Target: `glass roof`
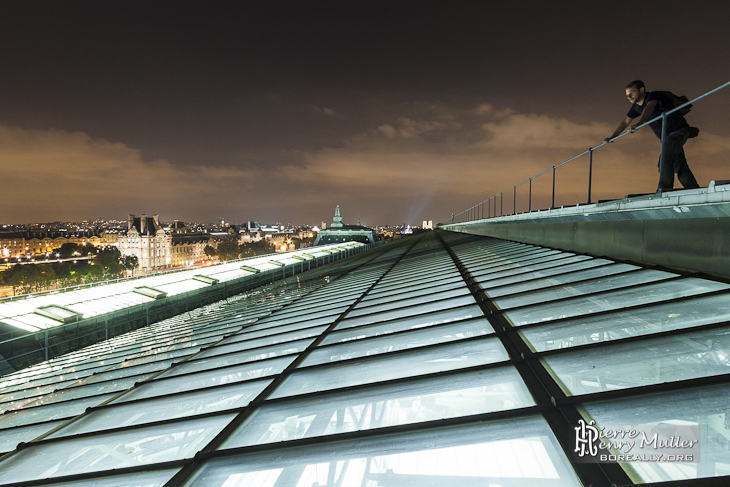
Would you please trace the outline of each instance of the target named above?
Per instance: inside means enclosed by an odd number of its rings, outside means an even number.
[[[623,485],[686,479],[701,487],[704,480],[730,475],[730,285],[719,281],[512,242],[440,231],[414,235],[173,317],[0,378],[0,459],[0,484],[23,486],[359,486],[544,486]],[[595,455],[580,447],[598,440],[589,436],[592,426],[603,435],[654,434],[695,432],[701,453],[690,459],[667,455],[661,459],[628,457],[623,442],[600,445]],[[125,294],[142,285],[168,293],[183,289],[185,280],[130,283],[126,292],[105,294],[97,288],[58,295],[59,300],[30,307],[52,305],[90,314],[122,305]],[[222,282],[245,271],[237,267],[206,274]],[[329,254],[310,247],[303,259]],[[12,302],[6,309],[22,310],[24,304]],[[281,266],[245,261],[251,267]],[[210,286],[205,281],[193,280],[190,286]],[[292,257],[275,256],[282,264]],[[22,314],[1,320],[21,320]]]
[[[195,278],[201,276],[224,282],[252,275],[256,272],[240,269],[244,266],[260,271],[280,269],[281,264],[271,264],[272,260],[286,265],[293,264],[300,264],[305,260],[320,257],[325,257],[345,249],[364,246],[356,241],[288,252],[281,254],[271,254],[249,258],[207,267],[145,277],[66,292],[60,292],[9,301],[0,302],[0,323],[31,332],[59,325],[63,323],[38,314],[38,310],[47,307],[64,307],[68,312],[76,313],[83,319],[131,307],[140,304],[154,301],[155,295],[161,292],[169,296],[173,296],[210,287],[212,281],[207,283]]]

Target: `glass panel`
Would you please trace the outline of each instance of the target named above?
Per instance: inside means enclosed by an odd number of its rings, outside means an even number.
[[[694,462],[643,462],[621,463],[625,469],[633,469],[643,482],[660,482],[670,480],[681,480],[728,475],[728,459],[730,459],[730,424],[728,412],[730,401],[730,389],[725,385],[717,385],[667,393],[644,395],[638,398],[607,401],[584,405],[585,410],[596,422],[599,427],[614,431],[635,429],[642,426],[671,428],[678,425],[699,427],[700,432],[699,443],[702,452]]]
[[[170,397],[164,396],[157,399],[149,399],[142,402],[124,403],[107,407],[88,413],[71,424],[54,433],[50,437],[66,436],[103,430],[111,428],[134,426],[165,420],[199,415],[231,409],[244,407],[271,383],[271,379],[255,381],[176,395]]]
[[[467,296],[435,301],[429,303],[406,307],[401,307],[398,303],[390,305],[390,309],[380,312],[369,314],[365,314],[365,310],[374,311],[368,308],[361,310],[362,316],[356,316],[357,321],[348,319],[354,316],[351,313],[346,316],[349,318],[338,325],[337,329],[341,329],[341,325],[346,321],[348,323],[367,324],[399,318],[438,311],[447,310],[458,307],[475,304],[475,299],[470,295]]]
[[[427,274],[423,272],[423,269],[407,271],[408,273],[390,281],[381,281],[366,297],[367,299],[380,298],[386,295],[390,295],[405,292],[412,290],[425,289],[445,285],[464,285],[463,279],[452,263],[450,266],[450,270]]]
[[[6,430],[0,430],[0,452],[8,452],[14,450],[20,442],[26,443],[44,434],[63,423],[65,420],[55,421],[8,429]]]
[[[251,354],[244,352],[237,354],[229,354],[210,358],[180,363],[164,374],[165,377],[169,377],[178,376],[195,372],[240,364],[248,362],[252,362],[252,374],[257,374],[259,370],[262,377],[268,375],[272,375],[280,372],[275,372],[278,368],[285,369],[296,357],[296,355],[258,361],[251,360]]]
[[[491,284],[496,286],[490,286],[485,293],[492,298],[550,287],[555,285],[566,284],[573,282],[621,273],[641,269],[637,266],[626,264],[615,264],[605,265],[611,262],[603,259],[591,259],[574,264],[555,267],[540,271],[523,274],[509,278],[492,281]]]
[[[300,370],[296,371],[284,381],[270,397],[282,397],[345,387],[361,384],[367,384],[404,377],[422,375],[449,370],[453,370],[503,361],[508,359],[507,353],[497,338],[476,339],[464,343],[460,342],[424,349],[378,357],[353,360],[327,367]]]
[[[248,339],[258,338],[277,333],[282,333],[311,327],[319,325],[328,325],[335,321],[339,315],[330,316],[314,320],[303,320],[293,319],[285,320],[263,324],[259,324],[248,327],[241,332],[236,335],[244,338],[244,335]]]
[[[163,360],[156,362],[151,362],[147,364],[129,366],[124,364],[117,365],[115,369],[95,374],[81,380],[79,384],[89,384],[112,380],[116,380],[121,378],[139,374],[151,374],[168,368],[173,364],[173,360]]]
[[[532,291],[516,296],[510,296],[493,300],[500,309],[507,309],[539,303],[543,303],[554,300],[604,291],[608,289],[619,289],[646,283],[669,279],[678,275],[656,270],[640,270],[634,272],[601,278],[589,281],[554,287],[548,289]]]
[[[463,287],[464,283],[463,279],[459,273],[455,273],[455,275],[447,277],[441,276],[437,282],[435,282],[431,279],[421,283],[413,285],[405,284],[407,291],[417,291],[432,288],[437,286],[454,285],[459,285]],[[363,302],[369,301],[373,299],[378,298],[385,294],[390,295],[394,292],[392,288],[385,288],[379,284],[371,291],[368,294],[363,300]]]
[[[488,289],[510,283],[522,281],[525,278],[526,274],[531,272],[559,267],[564,267],[570,264],[578,263],[587,261],[592,258],[588,256],[571,256],[573,257],[555,258],[539,263],[531,263],[528,265],[523,265],[513,266],[509,269],[498,272],[493,272],[474,277],[483,289]]]
[[[578,350],[548,357],[543,359],[562,383],[564,390],[573,395],[578,395],[702,377],[730,374],[730,328],[723,328],[674,336],[664,337],[594,349]]]
[[[115,394],[106,394],[98,396],[48,405],[28,408],[4,413],[0,417],[0,428],[6,428],[64,418],[69,418],[75,416],[84,412],[86,408],[96,406],[104,402]]]
[[[221,368],[186,375],[177,377],[163,378],[164,375],[152,381],[140,385],[113,402],[116,403],[152,397],[161,397],[165,395],[246,381],[270,375],[279,374],[293,359],[278,358],[266,361],[250,363],[240,366]]]
[[[556,250],[541,249],[512,258],[500,259],[486,265],[478,264],[468,268],[474,277],[481,277],[499,273],[513,269],[517,269],[526,267],[530,265],[562,260],[576,255]]]
[[[1,462],[0,481],[5,483],[27,481],[143,465],[191,457],[200,450],[229,422],[233,419],[234,415],[223,415],[212,417],[134,429],[108,434],[101,434],[78,438],[71,438],[61,442],[41,443],[30,446]]]
[[[625,290],[607,292],[596,296],[580,297],[554,303],[540,304],[505,312],[505,316],[516,326],[576,316],[661,301],[666,301],[730,288],[728,284],[696,278],[686,278],[668,282],[656,283]]]
[[[386,437],[317,445],[317,448],[295,448],[278,450],[276,464],[272,465],[270,452],[226,457],[207,461],[185,486],[190,487],[217,487],[233,485],[265,487],[291,487],[323,485],[335,485],[343,487],[382,486],[421,487],[425,486],[522,485],[533,487],[548,486],[577,486],[581,485],[550,429],[541,417],[526,417],[518,420],[485,422],[456,427],[434,429],[426,432],[395,434]]]
[[[535,351],[542,351],[621,339],[635,336],[646,335],[678,329],[690,328],[712,323],[730,322],[730,293],[706,297],[702,297],[598,316],[583,317],[554,324],[526,328],[519,331]]]
[[[269,346],[245,351],[244,353],[250,357],[244,361],[253,361],[287,354],[300,352],[307,348],[315,339],[302,340]],[[243,348],[240,344],[236,343],[235,344],[215,346],[200,353],[196,358],[205,358],[239,351]]]
[[[437,294],[444,297],[449,297],[462,294],[467,291],[463,278],[460,282],[438,285],[431,281],[430,286],[419,289],[415,289],[407,284],[402,288],[395,290],[362,300],[354,309],[408,299],[419,297],[431,296],[431,300]],[[454,290],[461,290],[461,292],[454,292]],[[447,294],[447,290],[452,292]]]
[[[80,480],[75,480],[71,482],[64,482],[49,484],[45,484],[54,487],[163,487],[180,469],[167,469],[158,471],[134,473],[123,475],[106,476],[92,479]]]
[[[356,317],[361,315],[390,310],[395,307],[402,308],[410,307],[425,303],[431,303],[435,300],[443,300],[460,296],[470,295],[470,291],[464,286],[459,288],[434,294],[430,294],[422,296],[404,299],[397,298],[389,302],[382,304],[377,304],[370,306],[360,306],[350,311],[347,316],[352,317]]]
[[[430,327],[425,329],[353,342],[347,342],[343,344],[318,348],[313,351],[303,362],[300,367],[356,358],[440,343],[444,343],[494,333],[493,329],[486,320],[472,320],[451,325],[444,325],[436,327]]]
[[[319,436],[463,416],[531,406],[534,402],[514,367],[501,367],[485,371],[471,372],[438,378],[416,379],[407,383],[369,389],[346,393],[327,394],[313,399],[281,402],[263,406],[223,444],[222,448],[228,448],[283,441],[305,437]]]
[[[338,324],[334,331],[329,333],[322,342],[322,345],[348,341],[373,336],[383,335],[400,331],[420,328],[467,319],[478,316],[483,316],[481,309],[476,305],[458,308],[389,321],[383,323],[360,326],[356,328],[359,319],[351,320],[344,320]]]
[[[46,395],[31,404],[32,406],[48,404],[84,397],[89,397],[102,393],[123,391],[132,387],[136,382],[144,380],[149,375],[134,376],[114,381],[109,381],[97,384],[91,384],[84,386],[79,386],[71,388],[63,389],[55,393]]]
[[[286,333],[282,333],[277,330],[272,330],[268,336],[252,339],[246,334],[235,335],[222,341],[220,345],[227,345],[233,343],[238,343],[240,350],[249,349],[281,343],[320,335],[329,326],[318,326],[320,327],[309,328],[292,331]]]

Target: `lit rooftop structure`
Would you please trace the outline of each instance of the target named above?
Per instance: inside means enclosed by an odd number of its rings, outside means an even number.
[[[110,486],[387,486],[392,485],[609,486],[686,480],[691,486],[723,485],[730,473],[729,380],[730,362],[730,285],[721,280],[519,242],[438,230],[404,238],[219,303],[203,307],[0,378],[0,449],[8,453],[0,459],[0,481],[3,485]],[[582,420],[613,431],[648,427],[700,433],[699,462],[590,462],[576,453],[576,429]]]

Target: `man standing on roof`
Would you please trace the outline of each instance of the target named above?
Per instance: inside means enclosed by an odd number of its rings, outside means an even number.
[[[667,124],[663,152],[659,162],[659,177],[658,190],[673,190],[675,172],[678,179],[685,189],[699,188],[698,184],[688,165],[683,148],[690,135],[690,128],[684,117],[679,112],[674,112],[666,117]],[[647,93],[643,81],[637,79],[626,86],[626,95],[632,106],[626,117],[619,125],[612,135],[604,140],[609,143],[629,126],[634,118],[640,117],[638,121],[630,127],[631,133],[635,132],[637,127],[669,110],[674,108],[670,99],[660,92],[651,92]],[[649,124],[652,130],[661,141],[662,123],[661,119]]]

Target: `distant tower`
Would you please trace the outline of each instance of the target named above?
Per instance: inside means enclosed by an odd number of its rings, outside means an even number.
[[[331,223],[330,228],[339,228],[343,227],[342,218],[340,213],[340,209],[339,205],[336,206],[335,215],[332,224]]]

